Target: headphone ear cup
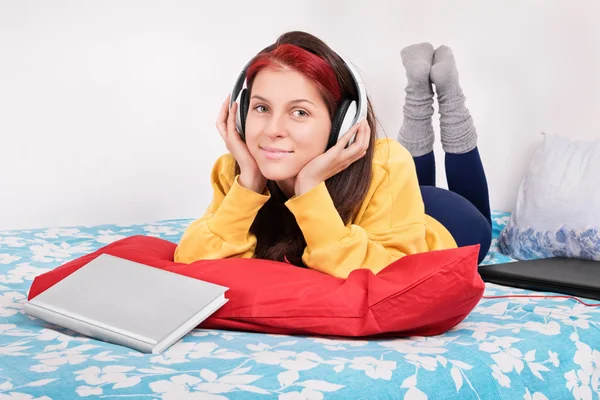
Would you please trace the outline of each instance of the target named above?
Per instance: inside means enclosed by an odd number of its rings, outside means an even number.
[[[239,132],[241,137],[245,142],[245,127],[249,106],[248,89],[243,89],[240,95],[240,99],[238,111],[239,121]]]
[[[330,135],[326,150],[330,149],[332,147],[337,143],[340,133],[341,128],[344,124],[345,120],[354,118],[354,115],[349,115],[348,110],[353,102],[353,100],[349,99],[342,99],[340,103],[332,120],[332,123]]]
[[[337,140],[339,141],[343,135],[345,135],[352,127],[354,122],[357,115],[357,103],[353,100],[348,107],[344,118],[341,125]],[[348,141],[347,147],[354,142],[356,134]]]

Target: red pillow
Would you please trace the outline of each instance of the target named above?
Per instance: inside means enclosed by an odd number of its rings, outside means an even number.
[[[226,294],[229,302],[200,325],[204,328],[227,329],[290,334],[315,334],[345,336],[366,336],[386,334],[417,335],[423,336],[443,333],[461,322],[478,303],[483,294],[484,284],[477,270],[478,245],[407,256],[391,264],[376,275],[365,269],[353,271],[346,280],[337,278],[312,270],[272,261],[236,258],[198,261],[190,264],[174,263],[173,258],[176,244],[155,237],[133,236],[118,241],[36,277],[27,298],[31,299],[103,253],[110,254],[166,270],[230,287]]]

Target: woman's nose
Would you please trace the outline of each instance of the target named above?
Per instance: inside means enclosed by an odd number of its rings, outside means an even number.
[[[271,117],[265,127],[264,132],[267,135],[273,137],[278,137],[285,136],[287,131],[286,130],[286,125],[284,120],[284,116],[273,115],[275,116]]]

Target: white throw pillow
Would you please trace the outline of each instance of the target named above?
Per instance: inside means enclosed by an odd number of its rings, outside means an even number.
[[[564,257],[600,260],[600,140],[591,141],[573,140],[556,135],[544,134],[544,138],[531,160],[528,171],[519,188],[516,207],[507,225],[500,234],[499,245],[503,253],[519,260],[554,257]]]

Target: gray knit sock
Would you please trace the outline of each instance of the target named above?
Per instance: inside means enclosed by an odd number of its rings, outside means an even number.
[[[428,43],[419,43],[404,48],[401,52],[402,61],[406,71],[407,80],[405,104],[403,110],[403,122],[398,134],[398,141],[415,157],[425,155],[433,150],[434,134],[432,123],[433,107],[433,90],[430,79],[430,71],[433,58],[433,46]]]
[[[477,133],[471,116],[465,104],[466,99],[459,84],[459,78],[452,50],[446,46],[441,46],[434,51],[433,63],[430,74],[431,80],[435,86],[438,99],[440,119],[440,129],[442,146],[445,152],[457,154],[465,153],[477,147]]]

